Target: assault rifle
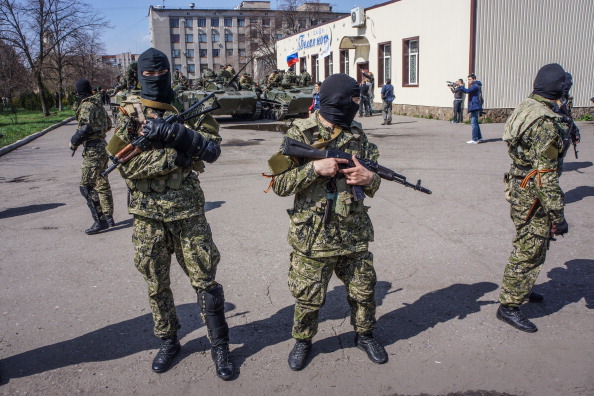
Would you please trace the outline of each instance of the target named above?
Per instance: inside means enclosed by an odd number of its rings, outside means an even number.
[[[573,146],[575,158],[578,159],[577,143],[579,143],[581,138],[580,136],[579,129],[575,123],[569,108],[569,104],[567,98],[563,97],[563,98],[559,106],[555,106],[554,110],[559,110],[555,112],[563,117],[562,122],[566,123],[568,126],[567,134]]]
[[[142,152],[148,150],[152,147],[152,142],[143,135],[138,135],[133,141],[118,152],[115,156],[111,157],[113,164],[109,166],[106,170],[101,173],[102,178],[106,176],[120,165],[126,163]],[[169,124],[178,123],[182,124],[194,118],[220,108],[221,106],[219,102],[215,99],[212,106],[205,109],[200,110],[201,107],[205,102],[214,97],[214,93],[211,93],[195,103],[182,113],[170,115],[164,118],[164,121]]]
[[[288,156],[318,159],[329,158],[338,158],[347,159],[349,162],[345,164],[341,164],[341,168],[350,168],[355,166],[352,159],[352,155],[335,149],[321,150],[315,148],[307,144],[291,138],[285,137],[282,146],[282,154]],[[387,180],[396,182],[413,189],[427,194],[432,194],[432,191],[421,186],[421,180],[418,180],[416,184],[412,184],[406,180],[406,177],[378,164],[377,162],[356,157],[359,162],[367,169],[377,174],[382,178]],[[364,194],[362,186],[352,186],[353,195],[355,202],[364,198]]]
[[[231,83],[235,81],[241,72],[252,62],[255,57],[254,55],[239,71],[226,82],[222,85],[227,86],[231,85]]]

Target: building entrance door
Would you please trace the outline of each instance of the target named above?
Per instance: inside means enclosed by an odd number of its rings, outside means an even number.
[[[365,62],[361,63],[358,63],[357,66],[357,82],[361,84],[362,80],[364,77],[362,73],[362,71],[367,71],[369,68],[369,62]]]

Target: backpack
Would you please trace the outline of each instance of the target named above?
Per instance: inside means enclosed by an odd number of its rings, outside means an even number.
[[[478,97],[481,109],[484,107],[484,99],[482,90],[482,86],[481,85],[479,92]]]

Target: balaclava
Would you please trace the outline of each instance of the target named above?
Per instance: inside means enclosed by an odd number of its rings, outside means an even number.
[[[75,86],[77,95],[79,98],[83,99],[87,97],[92,95],[92,88],[90,82],[86,79],[82,78],[77,81]]]
[[[334,74],[325,79],[320,89],[320,115],[329,122],[346,128],[350,128],[352,122],[360,106],[351,99],[355,97],[360,97],[360,88],[355,79],[343,73],[338,74]]]
[[[565,85],[563,89],[563,97],[567,98],[568,96],[569,98],[569,92],[573,84],[572,77],[571,73],[565,72]]]
[[[138,77],[141,87],[141,97],[145,99],[152,100],[157,102],[171,104],[175,95],[171,87],[171,76],[170,65],[167,56],[162,52],[154,48],[150,48],[139,56],[137,63]],[[168,72],[158,76],[143,76],[142,71],[161,71],[166,70]]]
[[[533,90],[532,94],[536,94],[548,99],[558,100],[562,96],[566,78],[564,69],[558,64],[552,63],[544,66],[539,70],[534,81]]]

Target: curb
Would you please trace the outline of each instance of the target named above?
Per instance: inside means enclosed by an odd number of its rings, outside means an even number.
[[[0,148],[0,157],[28,143],[45,134],[50,131],[59,127],[75,119],[75,116],[72,116],[41,131],[28,136],[22,139],[7,146]]]

